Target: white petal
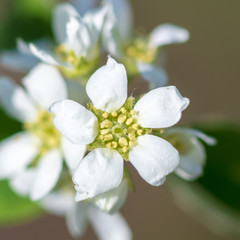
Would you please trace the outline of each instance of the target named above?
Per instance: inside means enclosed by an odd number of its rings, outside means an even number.
[[[50,111],[55,114],[54,123],[57,129],[70,141],[75,144],[89,144],[94,140],[98,133],[98,122],[96,116],[91,112],[81,105],[73,101],[69,100],[64,100],[55,103],[50,107]]]
[[[44,197],[39,203],[45,210],[52,214],[59,216],[66,216],[75,203],[74,200],[74,195],[70,192],[64,192],[66,191],[60,192],[61,191],[57,192],[53,192]]]
[[[118,212],[122,207],[126,200],[128,193],[128,184],[127,180],[123,178],[123,179],[120,185],[116,188],[108,192],[104,193],[93,199],[93,203],[94,202],[96,206],[98,206],[101,210],[111,214]]]
[[[53,150],[42,156],[42,158],[38,161],[40,161],[38,166],[37,167],[37,172],[35,181],[34,181],[30,195],[33,201],[38,200],[42,198],[50,192],[54,187],[59,179],[62,168],[62,158],[59,150]]]
[[[117,187],[118,187],[122,180],[123,174],[123,160],[121,156],[117,151],[104,148],[99,148],[90,152],[80,163],[74,173],[73,178],[74,183],[76,184],[75,187],[78,193],[78,199],[83,200],[94,197]]]
[[[129,40],[129,39],[133,33],[133,15],[131,6],[128,0],[120,0],[122,1],[116,0],[108,0],[105,2],[107,2],[111,9],[107,20],[108,21],[114,22],[114,23],[116,26],[116,28],[119,33],[121,40],[125,41]]]
[[[122,64],[119,64],[114,60],[110,56],[106,65],[98,69],[91,77],[88,82],[86,86],[86,90],[88,95],[96,108],[109,112],[117,110],[124,104],[127,98],[127,76],[125,68]]]
[[[49,51],[48,49],[42,49],[36,45],[32,43],[30,43],[29,46],[29,50],[31,53],[33,55],[38,58],[42,61],[48,64],[57,66],[72,67],[68,64],[66,64],[56,58],[54,53]]]
[[[1,53],[0,58],[0,63],[2,66],[14,71],[26,72],[36,65],[39,61],[39,60],[32,56],[25,55],[15,50],[8,50],[10,51],[5,51]]]
[[[54,9],[53,18],[53,28],[56,40],[57,40],[58,44],[63,44],[67,40],[66,27],[67,22],[69,22],[70,18],[71,17],[75,16],[79,16],[78,12],[68,3],[64,3],[57,5],[58,6]]]
[[[204,147],[201,142],[196,138],[199,137],[194,134],[197,132],[199,136],[199,131],[195,130],[186,128],[176,127],[177,128],[172,128],[168,129],[165,133],[166,135],[166,139],[173,137],[177,143],[176,147],[178,147],[179,145],[180,163],[178,167],[175,172],[181,177],[186,180],[194,180],[203,174],[203,167],[205,163],[206,157],[206,155]],[[212,138],[208,139],[207,137],[207,140],[213,140]],[[205,138],[205,134],[202,133],[204,136]]]
[[[68,91],[68,95],[70,100],[73,100],[83,105],[85,105],[88,101],[89,103],[89,99],[86,93],[86,87],[78,81],[74,80],[67,80],[66,82]]]
[[[45,64],[41,63],[31,70],[31,71],[23,80],[23,84],[26,88],[28,92],[32,99],[34,99],[39,106],[45,109],[49,108],[51,104],[57,101],[62,100],[67,98],[67,88],[64,80],[60,73],[55,67]]]
[[[104,7],[94,9],[86,13],[83,19],[85,22],[92,23],[94,25],[98,32],[98,34],[100,34],[103,28],[104,22],[106,18],[107,12],[107,8],[106,6],[102,6]]]
[[[14,81],[7,77],[2,76],[1,78],[0,76],[0,101],[2,104],[7,113],[14,118],[18,120],[23,122],[30,121],[34,121],[37,115],[37,111],[31,100],[20,86],[15,83]]]
[[[79,202],[81,203],[75,203],[67,214],[66,219],[66,223],[69,231],[73,238],[78,238],[80,237],[85,233],[88,221],[88,216],[87,216],[89,208],[89,204],[84,202]]]
[[[145,79],[150,83],[150,89],[166,86],[168,82],[168,76],[165,70],[161,67],[157,67],[151,64],[146,63],[138,61],[137,64],[138,69],[140,73],[143,77]]]
[[[169,24],[164,24],[157,26],[152,32],[150,38],[150,43],[149,41],[150,46],[155,47],[171,44],[176,43],[182,43],[186,42],[189,38],[190,36],[189,32],[185,29],[184,28]]]
[[[67,165],[71,171],[75,170],[76,168],[79,164],[87,150],[87,146],[85,145],[74,144],[70,142],[70,141],[63,137],[62,140],[62,148],[66,163],[67,163]]]
[[[94,8],[97,4],[97,0],[70,0],[70,2],[78,12],[81,16],[82,16],[89,11]]]
[[[90,220],[91,224],[97,235],[99,240],[131,240],[132,238],[132,233],[126,221],[122,216],[121,214],[117,213],[113,214],[115,215],[110,215],[98,210],[94,208],[91,208],[90,213]]]
[[[24,132],[22,132],[14,135],[4,140],[0,143],[0,178],[8,178],[13,176],[22,171],[30,162],[34,160],[34,157],[38,154],[39,148],[39,141],[34,136]]]
[[[75,55],[78,57],[85,57],[89,59],[91,59],[91,54],[95,48],[98,41],[98,34],[97,30],[93,24],[84,22],[82,18],[76,17],[71,17],[69,22],[67,24],[67,40],[66,45],[69,49],[74,51]]]
[[[190,134],[203,141],[207,144],[211,146],[215,145],[217,144],[217,140],[214,138],[210,136],[209,136],[202,132],[198,130],[194,129],[183,129],[186,131]]]
[[[29,169],[25,169],[18,173],[11,179],[10,184],[11,188],[19,195],[24,196],[28,196],[32,188],[33,182],[35,180],[36,176],[36,169],[31,168]]]
[[[202,144],[196,139],[191,141],[193,141],[193,146],[189,149],[187,153],[183,154],[180,155],[180,162],[179,166],[176,170],[175,173],[184,179],[187,180],[191,181],[196,179],[202,175],[203,173],[203,168],[205,163],[206,157],[205,150]]]
[[[164,177],[175,170],[179,163],[179,156],[178,152],[170,143],[163,139],[156,136],[146,134],[137,138],[137,144],[129,153],[129,157],[130,161],[134,166],[137,170],[143,179],[152,185],[157,186],[161,185],[164,181]]]
[[[134,109],[137,113],[138,122],[142,127],[151,128],[164,128],[169,127],[175,124],[180,120],[181,116],[183,110],[185,110],[189,103],[189,99],[182,97],[177,88],[173,86],[168,86],[170,87],[165,87],[159,88],[152,90],[142,97],[135,105]]]

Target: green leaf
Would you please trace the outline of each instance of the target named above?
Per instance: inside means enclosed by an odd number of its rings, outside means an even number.
[[[38,217],[42,210],[38,207],[36,203],[31,202],[29,199],[20,197],[11,190],[6,180],[0,182],[0,224],[6,225],[7,224],[15,224],[29,220]],[[8,117],[4,112],[0,110],[0,117],[1,121],[0,128],[0,140],[2,140],[21,130],[21,124],[18,122]]]
[[[213,137],[217,140],[217,146],[206,146],[207,160],[206,165],[204,171],[204,176],[199,179],[198,183],[223,203],[227,205],[231,208],[235,210],[240,211],[240,125],[232,123],[214,123],[194,126],[198,129]]]
[[[29,199],[20,197],[13,192],[9,187],[7,181],[0,181],[0,224],[4,225],[22,223],[36,218],[40,216],[43,212],[37,204],[30,201]]]

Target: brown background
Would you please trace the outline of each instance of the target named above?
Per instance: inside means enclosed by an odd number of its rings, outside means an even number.
[[[136,25],[144,28],[149,32],[158,24],[167,22],[183,26],[191,32],[191,39],[187,44],[170,46],[166,47],[167,57],[167,70],[170,76],[170,83],[177,86],[183,95],[191,99],[190,107],[183,113],[183,122],[189,122],[203,120],[210,117],[219,117],[239,121],[240,117],[239,105],[240,73],[240,17],[239,13],[240,5],[240,0],[203,0],[199,1],[189,0],[140,0],[132,0]],[[166,184],[162,187],[156,188],[147,185],[136,173],[132,168],[137,189],[136,193],[130,195],[122,211],[129,223],[134,233],[134,239],[141,240],[173,240],[177,239],[198,240],[231,240],[238,239],[228,236],[220,236],[213,233],[198,223],[198,221],[190,217],[176,207]],[[20,226],[9,228],[0,228],[0,239],[19,240],[62,239],[66,240],[71,239],[68,234],[63,220],[52,216],[46,216],[34,222]],[[90,229],[83,239],[89,240],[96,239]]]

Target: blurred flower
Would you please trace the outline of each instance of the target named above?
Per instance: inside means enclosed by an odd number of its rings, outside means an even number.
[[[100,58],[100,48],[99,39],[106,13],[106,8],[104,7],[89,12],[82,17],[78,13],[69,3],[58,4],[54,11],[53,27],[58,47],[55,48],[55,51],[50,51],[47,49],[41,48],[35,44],[31,43],[25,46],[26,51],[21,51],[29,54],[29,52],[44,62],[48,64],[56,66],[69,78],[79,78],[83,80],[88,78],[96,68],[98,66]]]
[[[205,164],[206,159],[206,155],[204,145],[197,139],[201,140],[209,145],[216,145],[216,140],[197,130],[193,129],[186,128],[180,127],[173,127],[175,128],[166,129],[164,133],[164,138],[172,144],[178,151],[180,155],[180,163],[178,167],[175,172],[177,175],[186,180],[195,180],[203,174],[203,168]]]
[[[155,27],[149,36],[139,35],[134,35],[132,10],[128,0],[106,0],[105,2],[109,9],[106,21],[104,25],[103,34],[103,42],[108,52],[124,64],[130,77],[136,76],[140,74],[149,82],[151,88],[161,87],[166,85],[168,81],[168,78],[166,73],[162,67],[157,66],[159,57],[159,47],[170,44],[177,43],[185,43],[189,38],[189,33],[186,29],[170,24],[163,24]]]
[[[21,87],[9,78],[4,76],[0,77],[0,100],[3,107],[9,115],[23,123],[24,131],[16,134],[4,140],[0,144],[0,179],[11,179],[11,185],[15,191],[22,195],[26,195],[30,194],[31,200],[38,200],[51,191],[58,181],[62,168],[62,160],[64,154],[66,163],[70,170],[73,170],[81,159],[86,150],[85,146],[76,146],[63,137],[53,124],[52,114],[48,112],[48,107],[54,102],[68,97],[65,83],[58,70],[51,66],[43,64],[39,64],[23,79]]]
[[[144,96],[134,105],[134,98],[127,98],[127,78],[126,71],[123,65],[117,63],[113,58],[109,57],[107,64],[96,71],[89,80],[86,86],[87,93],[93,104],[89,104],[89,110],[74,101],[68,100],[59,101],[53,104],[50,109],[55,115],[54,124],[64,136],[74,144],[88,145],[88,149],[91,151],[80,163],[74,173],[73,180],[76,185],[75,187],[78,193],[78,200],[82,200],[93,197],[117,187],[121,183],[123,175],[123,159],[132,163],[138,171],[142,178],[152,185],[157,186],[161,185],[164,181],[166,175],[175,170],[179,163],[179,156],[177,151],[170,143],[159,137],[150,135],[151,128],[164,128],[169,127],[175,124],[180,120],[182,111],[188,106],[189,102],[188,98],[183,98],[176,88],[172,86],[163,88],[159,88],[151,91]]]
[[[90,223],[99,239],[102,240],[128,240],[132,239],[132,234],[130,229],[128,225],[120,213],[116,213],[116,212],[111,215],[104,212],[100,210],[95,206],[94,207],[93,202],[74,202],[74,191],[55,191],[46,196],[40,203],[47,211],[56,215],[63,216],[66,218],[66,223],[69,231],[74,238],[82,237],[87,227],[88,223]]]

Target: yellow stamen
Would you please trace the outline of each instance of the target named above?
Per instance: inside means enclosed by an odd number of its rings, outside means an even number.
[[[103,118],[107,118],[108,117],[108,113],[106,112],[105,111],[102,115]]]
[[[114,125],[113,124],[110,120],[105,119],[107,120],[104,120],[102,123],[101,121],[100,128],[110,128]]]
[[[123,147],[127,146],[128,144],[128,142],[126,138],[124,137],[119,138],[119,142],[118,140],[120,146]]]
[[[125,116],[127,115],[121,114],[118,116],[117,122],[118,120],[118,123],[122,124],[123,123],[124,123],[127,117]]]
[[[133,121],[133,118],[129,118],[128,120],[127,118],[126,125],[130,125]]]
[[[118,116],[117,115],[117,112],[113,112],[110,114],[114,117]]]
[[[110,132],[110,129],[105,129],[100,131],[101,135],[105,135]]]
[[[113,139],[113,135],[112,134],[108,134],[104,136],[104,140],[107,141],[109,141]]]

